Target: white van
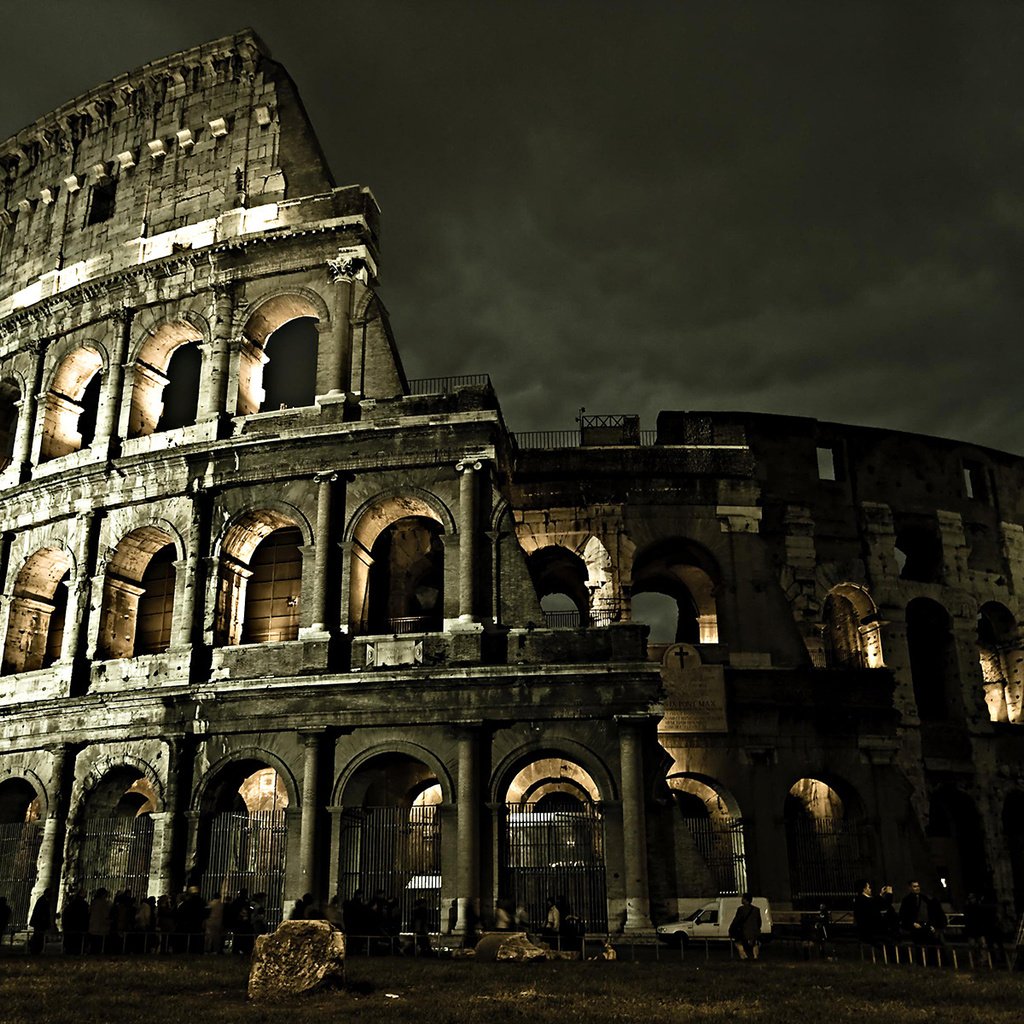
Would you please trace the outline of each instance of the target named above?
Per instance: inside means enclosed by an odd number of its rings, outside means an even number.
[[[657,935],[661,941],[674,946],[684,945],[692,941],[729,941],[728,929],[741,903],[740,896],[723,896],[709,900],[682,920],[657,927]],[[770,905],[765,897],[754,897],[752,903],[760,910],[762,922],[761,927],[762,941],[772,935],[772,919]]]

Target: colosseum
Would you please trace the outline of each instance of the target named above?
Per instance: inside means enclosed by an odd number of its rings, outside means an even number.
[[[438,933],[459,935],[503,901],[537,926],[549,894],[564,895],[592,932],[643,935],[707,895],[753,890],[782,908],[850,904],[856,877],[902,886],[915,876],[957,909],[969,891],[991,892],[1007,920],[1024,909],[1024,606],[1024,459],[965,443],[779,415],[664,411],[649,431],[632,415],[582,417],[573,431],[512,434],[487,376],[408,380],[377,288],[379,209],[368,187],[336,187],[290,77],[248,30],[152,63],[73,99],[0,145],[0,580],[0,887],[20,928],[39,894],[91,891],[267,893],[272,922],[298,897],[384,891],[405,917],[424,899]]]

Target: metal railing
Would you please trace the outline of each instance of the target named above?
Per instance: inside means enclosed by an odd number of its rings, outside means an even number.
[[[408,381],[410,395],[414,396],[433,395],[447,395],[462,387],[475,386],[491,386],[489,374],[476,374],[414,379]]]
[[[563,448],[602,447],[602,445],[584,444],[581,439],[581,432],[579,428],[571,430],[559,430],[516,432],[513,436],[520,450],[547,450]],[[616,444],[612,447],[651,447],[657,445],[657,431],[653,429],[639,431],[639,444]]]
[[[548,628],[579,628],[581,625],[581,616],[579,610],[565,610],[561,611],[544,611],[545,625]]]

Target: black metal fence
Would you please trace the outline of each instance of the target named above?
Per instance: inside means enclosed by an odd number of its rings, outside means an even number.
[[[715,881],[719,894],[726,895],[744,893],[747,888],[744,830],[744,821],[739,818],[684,817],[683,821],[693,840],[694,845]]]
[[[209,825],[207,862],[202,885],[204,895],[209,898],[217,893],[229,897],[244,888],[251,896],[264,892],[267,922],[272,929],[280,922],[284,897],[285,865],[287,846],[287,824],[284,810],[268,810],[248,813],[224,813],[214,816]]]
[[[600,809],[581,804],[579,810],[544,811],[529,803],[514,803],[507,806],[503,848],[504,894],[516,907],[524,909],[532,930],[539,930],[546,920],[548,897],[564,898],[573,913],[583,921],[587,932],[607,932],[607,907],[604,829]]]
[[[82,842],[80,863],[79,884],[90,894],[102,887],[112,894],[126,889],[138,896],[145,896],[148,892],[153,836],[153,822],[149,813],[134,817],[87,817],[82,827]]]
[[[847,896],[852,892],[854,880],[860,877],[871,877],[870,834],[864,829],[841,818],[800,815],[787,818],[786,825],[792,894],[794,899],[814,899]]]
[[[20,822],[0,825],[0,894],[6,898],[11,910],[10,928],[23,928],[28,919],[30,898],[36,875],[36,865],[42,837],[42,826],[40,822]]]
[[[396,918],[392,923],[404,931],[412,928],[412,916],[417,899],[425,900],[430,932],[440,930],[441,848],[441,824],[434,805],[408,807],[384,806],[346,809],[342,815],[340,841],[340,890],[346,901],[361,889],[367,902],[380,892],[392,903]]]
[[[414,379],[408,381],[410,395],[446,395],[461,387],[474,386],[490,386],[490,379],[488,374],[471,374],[454,376]]]

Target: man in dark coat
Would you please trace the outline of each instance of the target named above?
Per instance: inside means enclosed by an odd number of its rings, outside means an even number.
[[[728,934],[735,944],[737,953],[740,960],[752,959],[756,961],[759,957],[759,942],[762,922],[760,909],[753,905],[751,893],[744,893],[741,898],[741,902],[729,927]]]
[[[863,880],[857,883],[857,893],[854,898],[853,912],[855,928],[859,941],[866,944],[876,945],[882,941],[884,929],[880,904],[873,894],[871,881]]]
[[[40,955],[43,951],[47,933],[53,926],[53,913],[49,889],[45,889],[36,902],[29,919],[29,924],[31,931],[28,948],[31,955]]]
[[[63,908],[61,918],[63,938],[64,953],[79,955],[85,952],[89,927],[90,907],[83,890],[78,890],[74,896],[70,898]]]
[[[913,880],[909,883],[909,891],[901,903],[899,913],[900,928],[917,945],[937,945],[942,943],[941,931],[946,926],[946,917],[939,902],[930,896],[923,893],[920,882]]]

